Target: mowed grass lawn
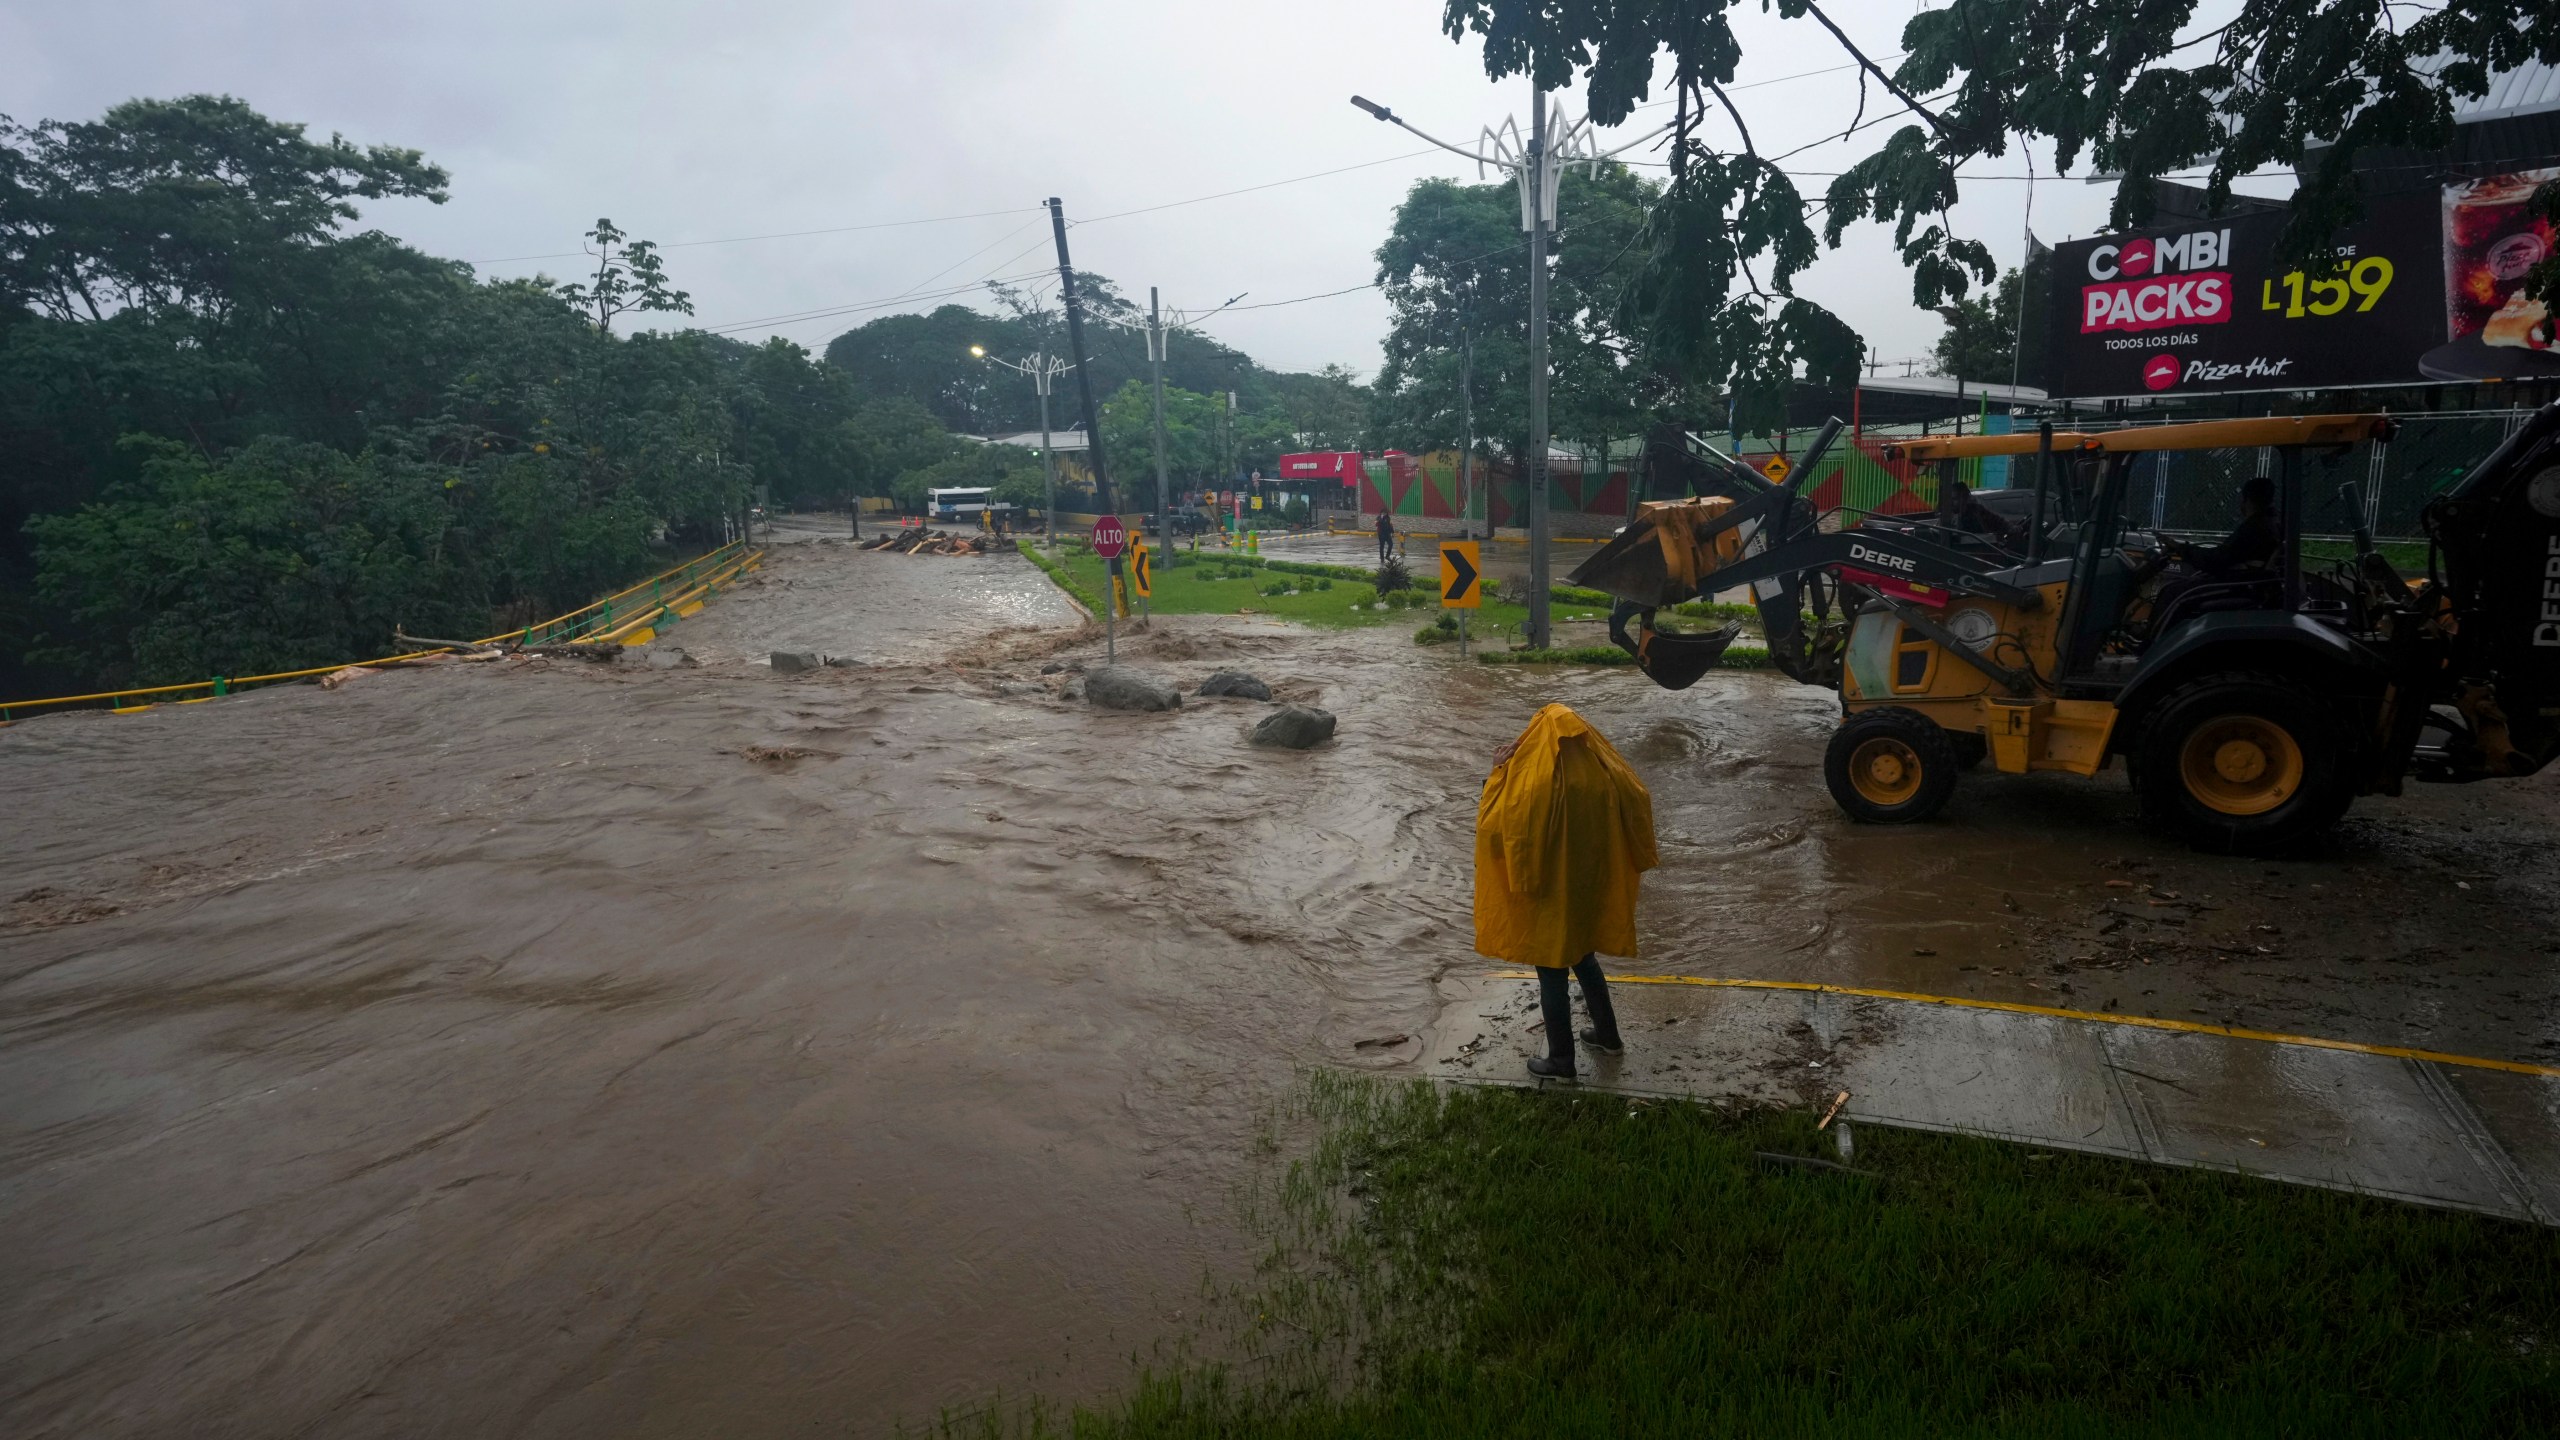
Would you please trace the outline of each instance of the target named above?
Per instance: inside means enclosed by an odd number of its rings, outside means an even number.
[[[2560,1422],[2560,1234],[2537,1227],[2262,1181],[1956,1137],[1860,1127],[1851,1174],[1765,1157],[1839,1158],[1805,1112],[1734,1111],[1589,1093],[1399,1084],[1319,1072],[1263,1139],[1275,1158],[1243,1210],[1270,1247],[1256,1279],[1208,1307],[1231,1320],[1192,1339],[1218,1363],[1157,1364],[1113,1402],[1081,1409],[1005,1404],[935,1427],[943,1434],[1123,1436],[2548,1436]],[[1276,1136],[1313,1126],[1294,1161]]]
[[[1440,613],[1435,590],[1438,570],[1414,567],[1419,605],[1378,610],[1378,594],[1370,582],[1339,575],[1319,576],[1258,566],[1255,557],[1183,550],[1179,564],[1168,566],[1160,553],[1156,563],[1151,607],[1166,614],[1258,614],[1332,628],[1395,623],[1410,629],[1434,622]],[[1089,597],[1109,596],[1105,563],[1081,547],[1060,546],[1056,559]],[[1525,607],[1499,600],[1486,603],[1469,621],[1481,633],[1516,632],[1525,619]],[[1298,593],[1264,594],[1272,588]]]

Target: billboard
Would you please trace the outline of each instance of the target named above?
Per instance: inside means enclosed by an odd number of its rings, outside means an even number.
[[[2524,277],[2554,246],[2553,226],[2526,213],[2536,186],[2560,176],[2555,167],[2425,188],[2370,199],[2367,219],[2340,238],[2341,268],[2318,276],[2275,261],[2284,213],[2262,213],[2062,243],[2054,248],[2048,389],[2057,399],[2560,377],[2553,318],[2523,294]]]

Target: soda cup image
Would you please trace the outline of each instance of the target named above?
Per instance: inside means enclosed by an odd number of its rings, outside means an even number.
[[[2483,346],[2547,351],[2553,343],[2553,326],[2544,306],[2524,295],[2527,274],[2554,250],[2552,223],[2528,215],[2528,203],[2538,186],[2560,178],[2560,167],[2489,177],[2444,187],[2442,205],[2448,342],[2476,335]]]

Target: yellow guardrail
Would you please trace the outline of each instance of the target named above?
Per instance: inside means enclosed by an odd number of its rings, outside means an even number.
[[[758,566],[765,551],[748,549],[746,541],[733,541],[576,610],[474,642],[534,645],[613,640],[630,646],[648,643],[658,627],[697,612],[717,587]],[[164,703],[190,704],[234,694],[242,688],[320,676],[349,668],[372,668],[440,652],[444,646],[377,658],[253,676],[219,677],[202,681],[0,703],[0,727],[25,717],[18,712],[102,702],[114,713],[132,713]],[[183,695],[181,699],[150,698]]]

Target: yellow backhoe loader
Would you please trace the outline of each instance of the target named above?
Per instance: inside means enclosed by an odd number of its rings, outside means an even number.
[[[2341,463],[2359,443],[2387,443],[2393,423],[2380,415],[2270,417],[2110,430],[1918,439],[1892,452],[1923,465],[2003,455],[2032,473],[2035,502],[2023,536],[1995,539],[1965,532],[1947,514],[1892,518],[1819,514],[1799,491],[1841,429],[1829,422],[1785,486],[1703,447],[1695,486],[1725,492],[1642,506],[1636,522],[1570,577],[1618,598],[1611,634],[1659,684],[1682,689],[1714,665],[1734,634],[1676,635],[1654,629],[1656,611],[1695,597],[1747,589],[1760,611],[1773,666],[1799,682],[1837,689],[1844,717],[1826,752],[1825,777],[1840,808],[1860,822],[1914,822],[1937,813],[1966,769],[2094,775],[2123,757],[2146,813],[2211,848],[2265,851],[2331,825],[2360,794],[2398,795],[2404,777],[2451,782],[2531,774],[2560,753],[2560,405],[2551,405],[2427,505],[2428,575],[2401,577],[2371,543],[2358,469]],[[2193,550],[2130,521],[2131,475],[2144,455],[2233,450],[2270,499],[2257,562],[2182,575],[2170,561]],[[2330,494],[2351,522],[2353,558],[2306,562],[2300,539]]]

